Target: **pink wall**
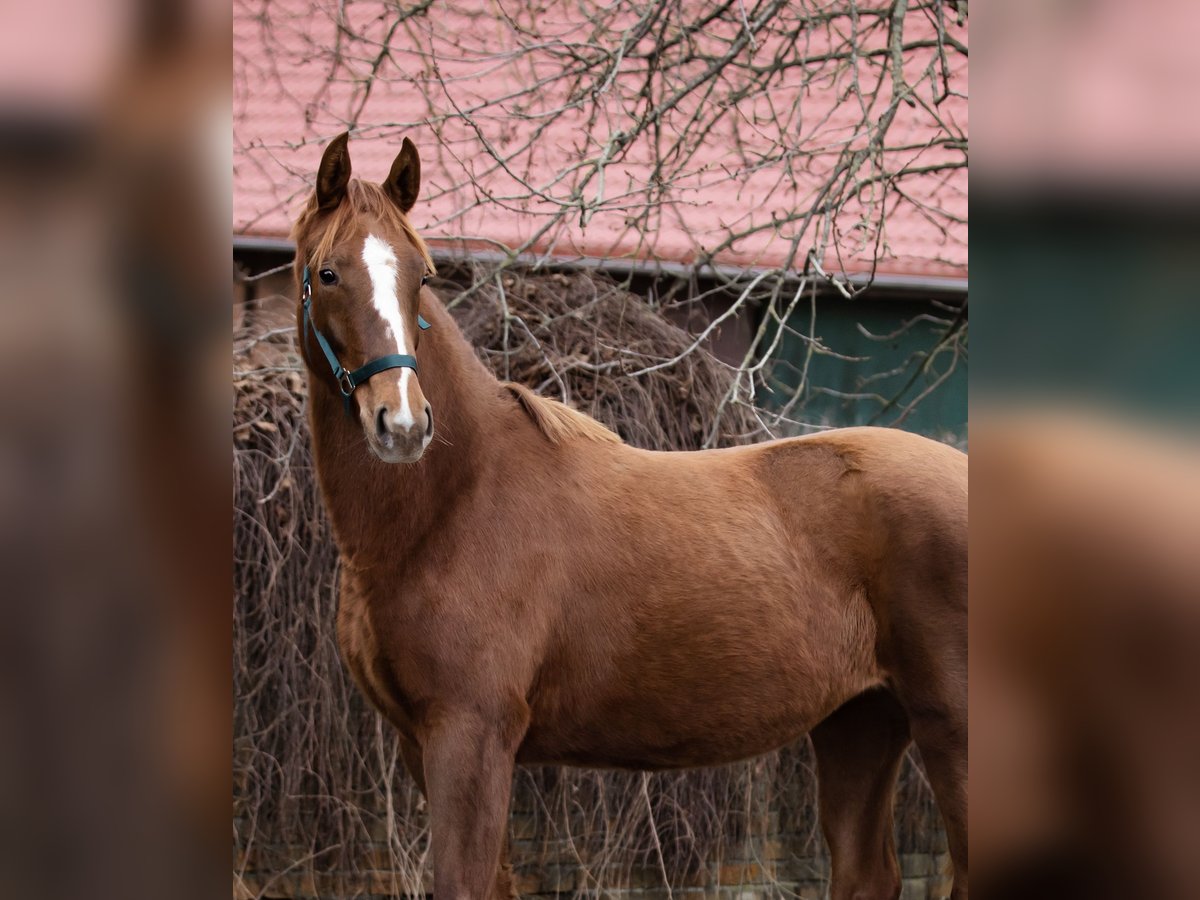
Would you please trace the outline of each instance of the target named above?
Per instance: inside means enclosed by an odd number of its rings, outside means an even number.
[[[344,10],[351,27],[378,42],[341,40],[342,63],[330,81],[338,4],[319,0],[235,2],[235,180],[234,231],[243,234],[286,237],[292,217],[306,194],[324,143],[352,120],[360,124],[350,146],[356,175],[383,178],[404,134],[416,141],[423,158],[423,198],[412,216],[430,240],[467,237],[477,247],[492,239],[512,248],[529,239],[558,207],[554,202],[525,198],[504,206],[503,199],[525,192],[479,149],[479,136],[459,121],[444,126],[440,141],[428,124],[452,109],[511,92],[520,79],[545,74],[545,59],[519,70],[503,56],[514,34],[482,0],[460,0],[452,14],[441,5],[397,28],[369,98],[352,79],[370,71],[393,14],[377,3],[346,3]],[[565,257],[581,255],[689,262],[736,230],[769,223],[806,206],[844,141],[857,139],[851,131],[857,100],[834,107],[834,98],[848,89],[848,80],[803,88],[799,72],[785,74],[766,95],[742,103],[707,136],[686,177],[672,183],[672,202],[638,225],[629,224],[627,210],[600,211],[583,227],[577,214],[538,241],[533,249]],[[837,223],[842,238],[825,255],[826,265],[837,271],[866,271],[878,245],[881,249],[879,272],[965,277],[967,264],[967,172],[959,169],[933,177],[909,176],[903,184],[904,197],[876,189],[874,199],[884,201],[884,229],[878,229],[879,205],[846,207]],[[522,160],[524,180],[547,185],[556,174],[595,157],[608,135],[623,125],[615,104],[607,120],[588,124],[575,110],[556,113]],[[832,152],[815,160],[809,173],[775,162],[754,171],[754,120],[783,112],[799,146],[827,145]],[[786,264],[793,226],[782,225],[749,236],[719,255],[720,263],[772,266]],[[636,144],[605,172],[605,197],[638,196],[650,174],[646,148]],[[932,107],[902,105],[888,137],[889,144],[923,145],[932,133]],[[583,41],[589,36],[565,18],[571,6],[549,1],[529,30],[541,40]],[[494,147],[511,148],[528,139],[536,123],[493,113],[477,123]],[[891,165],[928,166],[942,159],[962,159],[961,152],[925,148],[894,153]],[[732,21],[696,35],[698,50],[721,53],[738,29]],[[966,134],[966,99],[952,96],[936,107],[936,114]],[[532,114],[560,106],[564,95],[548,90],[525,112]],[[905,37],[911,40],[930,33],[919,12],[910,11]],[[443,89],[416,48],[437,48]],[[905,75],[916,82],[932,58],[932,49],[913,61]],[[966,95],[965,60],[958,56],[951,87]],[[777,49],[764,40],[748,59],[762,63]],[[558,200],[569,195],[569,178],[545,192]],[[623,76],[613,95],[633,92],[632,76]],[[917,92],[927,102],[931,87],[927,81]],[[584,197],[595,196],[595,178],[584,189]],[[885,87],[876,111],[886,103],[890,88]],[[820,51],[818,34],[806,52]],[[812,230],[800,246],[810,246]]]

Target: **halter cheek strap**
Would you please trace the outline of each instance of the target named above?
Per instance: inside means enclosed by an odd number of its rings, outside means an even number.
[[[355,388],[377,373],[393,368],[408,368],[417,372],[417,362],[414,356],[407,354],[391,354],[379,357],[354,370],[348,370],[341,364],[325,336],[316,327],[311,315],[312,291],[310,271],[307,265],[303,271],[303,289],[302,300],[305,336],[305,342],[310,329],[315,337],[327,361],[344,400],[346,411],[352,413],[351,398]],[[418,326],[423,330],[429,329],[431,324],[418,314]]]

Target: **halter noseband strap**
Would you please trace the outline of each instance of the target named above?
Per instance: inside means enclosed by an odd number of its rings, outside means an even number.
[[[416,358],[408,354],[391,354],[379,357],[352,371],[342,366],[327,339],[316,327],[311,315],[312,287],[309,267],[305,266],[303,273],[303,289],[302,300],[306,341],[310,329],[316,338],[342,394],[347,412],[351,412],[351,396],[356,388],[375,374],[391,368],[408,368],[416,372],[418,368]],[[423,330],[429,329],[431,324],[418,314],[418,326]]]

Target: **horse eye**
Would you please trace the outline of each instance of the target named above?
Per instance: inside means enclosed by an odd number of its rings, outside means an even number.
[[[421,285],[423,286],[427,284],[429,278],[428,274],[424,274],[426,275],[423,275],[421,281]]]
[[[319,271],[319,277],[322,284],[329,286],[336,284],[338,279],[336,274],[330,268],[324,268]]]

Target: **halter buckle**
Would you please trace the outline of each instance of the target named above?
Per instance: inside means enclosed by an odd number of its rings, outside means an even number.
[[[336,376],[339,388],[344,397],[349,398],[352,394],[356,386],[351,377],[351,373],[343,368]]]

